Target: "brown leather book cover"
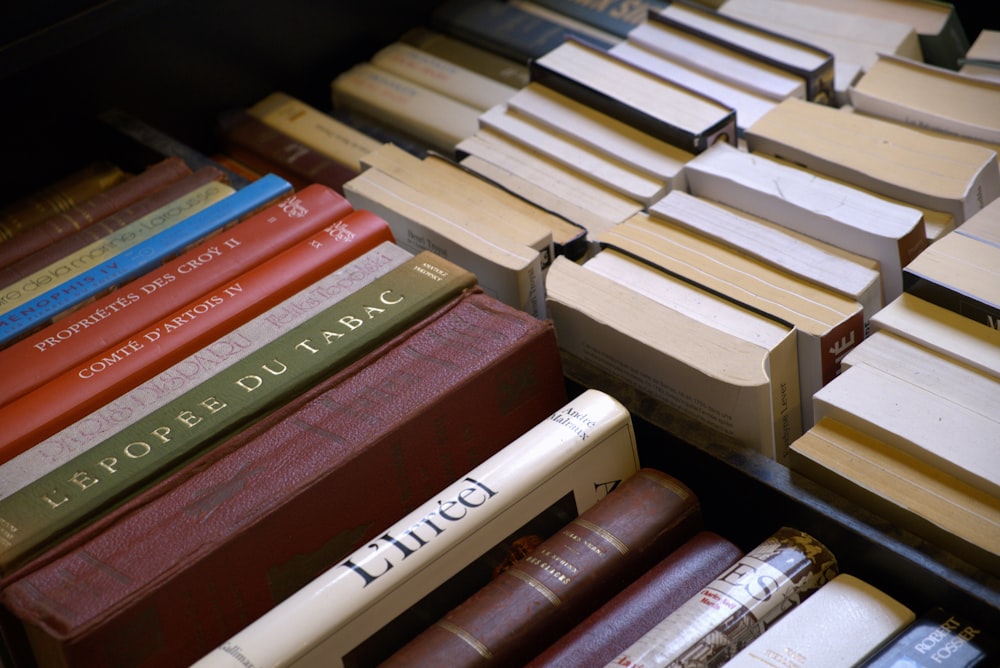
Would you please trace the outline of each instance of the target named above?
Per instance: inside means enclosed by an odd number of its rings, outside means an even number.
[[[691,537],[701,526],[700,502],[691,490],[667,473],[645,468],[621,484],[617,489],[530,552],[379,665],[385,667],[522,665],[626,586],[632,580]]]
[[[0,266],[7,266],[60,240],[88,227],[137,202],[167,185],[191,173],[191,169],[179,158],[169,158],[150,166],[140,173],[36,224],[0,246]]]
[[[566,404],[566,389],[552,325],[473,290],[385,345],[283,406],[21,570],[4,590],[3,603],[27,625],[36,642],[71,665],[175,666],[195,661],[430,497]]]
[[[702,531],[653,567],[531,661],[527,668],[566,666],[604,666],[646,632],[743,555],[743,550],[727,539],[711,531]]]

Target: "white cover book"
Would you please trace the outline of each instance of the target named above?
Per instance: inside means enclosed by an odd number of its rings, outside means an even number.
[[[635,437],[629,413],[619,402],[603,392],[588,390],[385,531],[385,535],[407,542],[413,548],[402,561],[403,550],[381,539],[355,553],[297,592],[195,664],[196,668],[240,668],[244,666],[316,666],[320,668],[342,667],[342,656],[483,553],[570,492],[580,514],[606,495],[612,484],[632,476],[639,468]],[[431,521],[447,527],[434,532]]]

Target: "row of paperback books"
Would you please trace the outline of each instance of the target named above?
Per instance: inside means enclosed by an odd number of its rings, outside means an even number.
[[[97,164],[105,190],[69,210],[45,214],[44,236],[22,221],[43,194],[6,209],[0,252],[23,253],[5,261],[1,350],[12,381],[3,398],[3,602],[9,659],[16,665],[184,665],[203,657],[205,665],[372,664],[455,661],[468,649],[525,664],[636,578],[695,539],[692,520],[624,509],[628,489],[653,478],[677,495],[693,467],[653,441],[665,433],[802,474],[973,568],[977,598],[994,599],[1000,513],[990,438],[996,427],[995,238],[1000,177],[991,134],[965,141],[911,130],[835,104],[865,83],[860,77],[839,91],[827,57],[752,122],[741,121],[738,109],[629,57],[664,37],[631,42],[633,31],[706,36],[685,21],[752,31],[749,22],[684,2],[634,16],[634,26],[617,36],[528,2],[444,3],[432,16],[433,29],[415,28],[356,68],[332,77],[329,111],[280,92],[218,117],[219,150],[211,160],[115,111],[101,120],[163,154],[139,174]],[[653,622],[611,656],[580,663],[664,664],[698,654],[704,665],[793,651],[778,634],[747,647],[780,614],[793,637],[829,641],[801,631],[854,595],[880,599],[884,616],[863,622],[872,640],[850,657],[830,652],[833,666],[860,661],[911,623],[927,599],[889,582],[841,574],[822,542],[796,529],[767,538],[757,525],[717,570],[691,582],[695,602],[646,615]],[[798,592],[768,612],[728,588],[788,542],[825,562],[811,584],[838,583],[796,616],[782,614]],[[591,441],[603,410],[618,411],[629,435],[629,462],[592,476],[572,494],[533,481],[572,455],[558,438]],[[513,13],[556,37],[532,53],[496,48],[498,17]],[[952,609],[925,637],[947,639],[948,652],[987,634]],[[787,127],[807,128],[866,157],[840,171],[827,167],[842,156],[779,134]],[[546,579],[544,600],[521,599],[534,613],[509,617],[517,585]],[[653,423],[643,450],[661,471],[641,470],[630,412]],[[158,184],[126,201],[122,191],[165,168],[180,186]],[[464,568],[502,539],[509,541],[487,576]],[[490,12],[489,31],[457,33],[470,13]],[[574,614],[550,626],[544,605],[563,599]],[[626,531],[657,533],[657,540],[629,549]],[[545,507],[556,518],[514,534]],[[610,562],[573,561],[579,545]],[[945,156],[951,161],[931,179],[918,173]],[[704,607],[737,615],[697,619]],[[872,146],[887,143],[906,150],[881,154]],[[470,79],[474,52],[482,72]]]

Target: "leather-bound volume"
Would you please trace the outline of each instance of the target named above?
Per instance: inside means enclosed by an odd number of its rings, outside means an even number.
[[[121,181],[115,185],[45,219],[18,234],[11,240],[0,245],[0,266],[6,266],[59,240],[102,220],[118,211],[131,205],[167,185],[193,172],[185,162],[177,158],[169,158],[152,165],[139,174]]]
[[[287,596],[371,541],[378,533],[553,413],[566,402],[565,382],[552,326],[476,290],[469,291],[358,360],[320,382],[76,535],[54,552],[39,557],[5,588],[3,602],[26,626],[36,650],[72,666],[173,666],[190,664],[238,632]]]
[[[703,530],[675,550],[537,656],[528,664],[528,668],[568,666],[602,666],[609,662],[652,627],[743,555],[743,551],[729,540],[713,532]]]
[[[646,467],[621,484],[617,489],[501,573],[488,584],[381,663],[382,667],[520,665],[543,650],[555,637],[559,637],[670,552],[678,547],[701,528],[700,502],[691,490],[672,476]]]

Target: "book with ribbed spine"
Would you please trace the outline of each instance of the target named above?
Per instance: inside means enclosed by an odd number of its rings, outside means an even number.
[[[154,228],[148,237],[134,240],[135,244],[122,249],[111,258],[82,271],[70,280],[67,273],[59,275],[60,284],[35,298],[27,297],[21,306],[14,307],[0,316],[0,343],[48,324],[59,317],[131,280],[144,274],[206,238],[257,212],[291,191],[291,184],[275,175],[266,175],[225,198],[165,228]]]
[[[101,297],[86,307],[65,315],[48,326],[0,350],[0,361],[5,373],[5,382],[0,385],[0,407],[107,348],[107,341],[120,341],[224,283],[347,215],[353,210],[346,199],[325,186],[313,185],[256,214],[228,229],[224,236],[206,240],[173,259]]]
[[[355,293],[351,298],[291,329],[232,368],[199,385],[0,502],[3,534],[0,538],[0,568],[5,573],[162,476],[230,432],[239,428],[395,335],[461,291],[475,284],[475,275],[427,251]]]

